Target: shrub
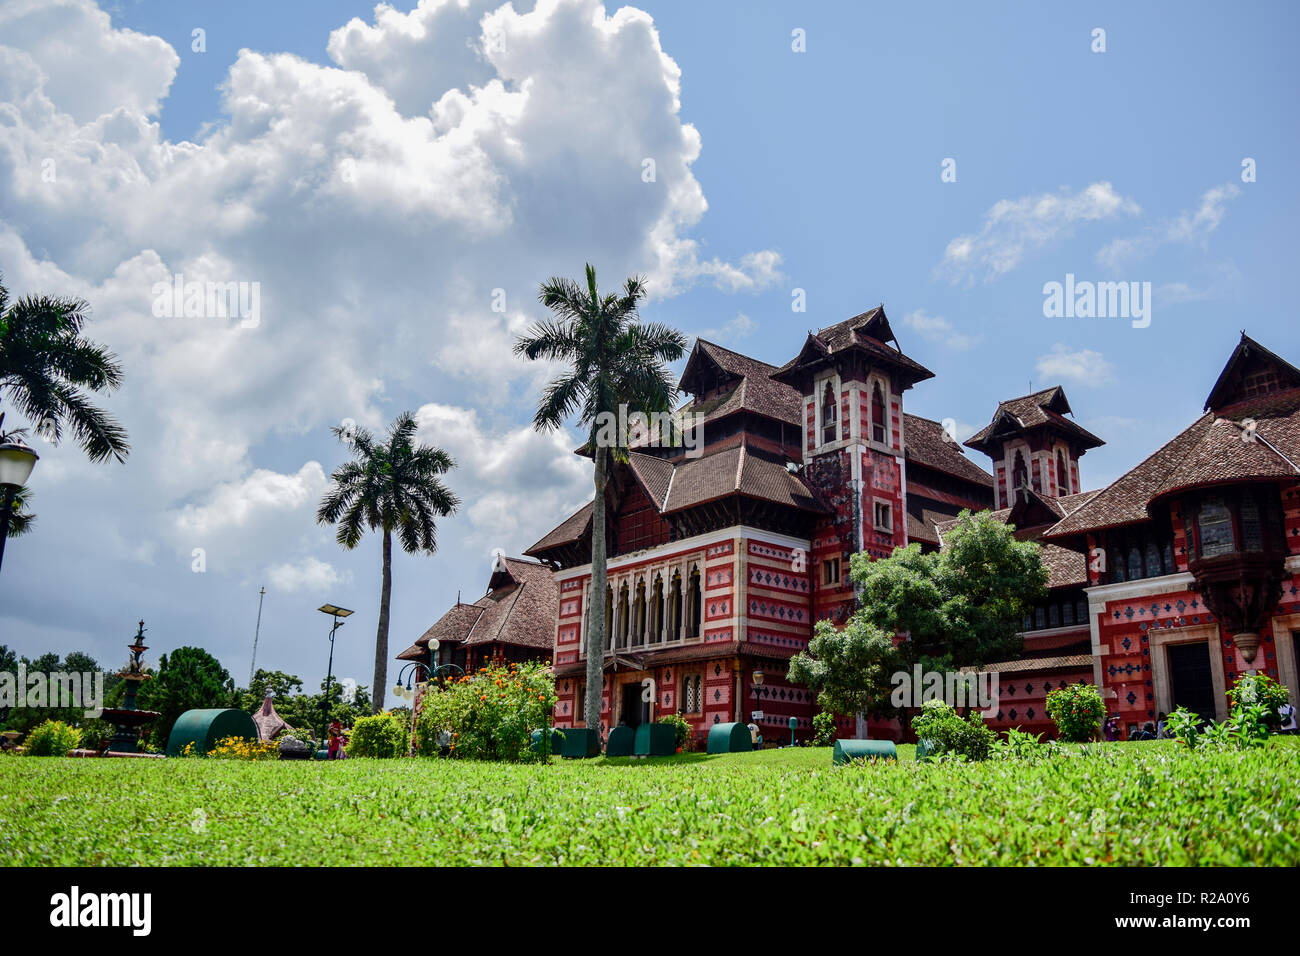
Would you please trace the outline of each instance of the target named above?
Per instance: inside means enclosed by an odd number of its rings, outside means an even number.
[[[407,723],[399,716],[389,712],[377,715],[358,718],[353,725],[347,747],[348,757],[392,758],[406,755],[408,748]]]
[[[436,755],[440,750],[439,738],[450,739],[449,756],[516,762],[545,760],[545,756],[531,750],[531,731],[540,728],[549,733],[551,716],[557,700],[553,676],[545,666],[536,662],[482,668],[440,689],[430,688],[423,697],[417,725],[417,749],[420,754]]]
[[[660,716],[656,722],[673,726],[675,733],[675,747],[681,749],[685,747],[689,740],[692,727],[690,723],[681,712]]]
[[[77,748],[81,740],[81,730],[62,722],[54,720],[46,720],[30,731],[24,743],[24,754],[28,756],[66,756],[69,751]]]
[[[830,712],[823,710],[816,714],[812,719],[814,734],[811,742],[812,746],[824,747],[833,745],[836,732],[834,715]]]
[[[1165,722],[1165,726],[1168,732],[1183,745],[1189,749],[1194,749],[1200,742],[1199,737],[1201,720],[1200,716],[1181,706],[1167,715]]]
[[[1241,708],[1259,705],[1263,710],[1263,723],[1268,729],[1275,730],[1280,727],[1281,722],[1279,714],[1279,709],[1288,703],[1289,697],[1287,687],[1262,674],[1247,674],[1238,676],[1227,695],[1234,712]]]
[[[964,720],[945,700],[933,699],[926,702],[921,713],[912,719],[912,727],[919,740],[929,740],[935,755],[952,755],[973,761],[979,761],[988,758],[997,739],[996,735],[986,726],[979,712],[971,712]]]
[[[214,759],[251,761],[274,760],[279,758],[278,745],[273,741],[263,741],[232,736],[218,740],[215,748],[206,755]]]
[[[1082,743],[1095,739],[1105,715],[1105,705],[1097,688],[1091,684],[1081,682],[1050,692],[1046,699],[1046,709],[1056,724],[1061,738],[1067,741]]]
[[[306,728],[289,728],[277,735],[277,739],[282,739],[287,737],[299,740],[307,744],[315,749],[317,745],[317,741],[310,730]]]

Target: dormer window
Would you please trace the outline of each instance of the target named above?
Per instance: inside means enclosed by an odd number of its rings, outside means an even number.
[[[885,406],[880,385],[877,381],[873,386],[871,402],[871,418],[872,440],[883,445],[886,441]]]
[[[1064,457],[1061,451],[1058,449],[1056,455],[1057,485],[1057,495],[1069,494],[1070,489],[1068,473]]]
[[[1014,491],[1018,491],[1028,485],[1028,472],[1025,460],[1022,451],[1017,451],[1015,456],[1012,474],[1013,478],[1012,486]]]
[[[827,381],[823,392],[822,409],[822,444],[830,444],[837,440],[837,412],[838,406],[832,382]]]

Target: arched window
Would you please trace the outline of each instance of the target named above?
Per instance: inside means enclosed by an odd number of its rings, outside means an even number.
[[[1229,510],[1220,497],[1211,497],[1204,500],[1201,505],[1198,518],[1200,542],[1199,554],[1202,558],[1231,553],[1234,549],[1231,518]]]
[[[885,405],[880,383],[876,382],[873,387],[871,402],[871,416],[872,440],[882,444],[886,443]]]
[[[680,572],[676,571],[673,575],[671,587],[671,597],[670,601],[672,610],[671,615],[669,640],[676,641],[681,639],[682,633],[683,610],[682,605],[682,585]]]
[[[629,601],[628,586],[625,581],[620,588],[618,611],[617,646],[624,647],[628,646],[629,628]]]
[[[1058,604],[1054,603],[1048,607],[1048,623],[1049,627],[1055,628],[1060,626],[1060,612]]]
[[[612,586],[607,586],[606,602],[605,607],[606,631],[606,643],[608,650],[614,647],[613,639],[614,633],[614,619],[616,611]]]
[[[1057,474],[1056,479],[1058,496],[1065,495],[1070,493],[1070,486],[1068,472],[1065,460],[1062,452],[1058,449],[1056,455],[1056,470]]]
[[[1141,557],[1139,550],[1136,546],[1131,546],[1128,553],[1127,577],[1129,581],[1142,579],[1143,575]]]
[[[1149,541],[1146,546],[1145,553],[1145,577],[1151,577],[1158,576],[1163,573],[1160,551],[1158,544],[1154,541]]]
[[[689,591],[689,614],[688,637],[694,638],[699,636],[702,619],[702,607],[700,573],[697,566],[690,572]]]
[[[1176,569],[1174,562],[1172,544],[1170,540],[1166,539],[1163,543],[1162,553],[1163,565],[1162,569],[1164,574],[1171,574],[1175,573]]]
[[[663,638],[664,591],[662,576],[656,574],[652,590],[650,643],[659,643]]]
[[[832,382],[827,380],[823,393],[822,412],[823,444],[828,444],[837,440],[837,418],[838,406]]]
[[[1118,548],[1112,548],[1109,553],[1108,558],[1109,564],[1114,582],[1123,582],[1126,580],[1125,571],[1125,565],[1121,553]]]
[[[1017,451],[1015,457],[1013,467],[1013,490],[1018,490],[1028,486],[1028,473],[1024,457],[1022,451]]]
[[[644,579],[640,579],[637,584],[634,608],[634,623],[632,643],[639,646],[646,643],[647,622],[646,617],[647,606],[646,601],[646,588]]]

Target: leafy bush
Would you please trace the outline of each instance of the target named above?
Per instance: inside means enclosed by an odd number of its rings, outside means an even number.
[[[681,713],[677,712],[659,717],[656,722],[673,726],[675,733],[675,747],[683,750],[689,741],[692,727],[690,723]]]
[[[986,726],[979,712],[971,712],[964,720],[945,700],[933,699],[926,702],[921,713],[912,719],[912,727],[919,740],[929,741],[936,756],[950,755],[973,761],[981,761],[989,757],[998,737]]]
[[[1056,724],[1061,738],[1071,742],[1087,742],[1096,738],[1105,715],[1105,706],[1099,691],[1091,684],[1080,682],[1073,685],[1050,692],[1046,699],[1046,709]]]
[[[1262,723],[1270,730],[1277,730],[1281,724],[1279,709],[1288,703],[1289,697],[1287,687],[1262,674],[1239,675],[1227,695],[1234,712],[1238,709],[1258,705],[1263,709]]]
[[[317,742],[311,731],[306,728],[289,728],[277,735],[277,739],[290,738],[296,739],[305,743],[315,749]]]
[[[530,745],[532,730],[540,728],[548,732],[557,698],[553,676],[545,666],[537,662],[483,668],[439,689],[426,690],[417,724],[417,749],[420,754],[437,755],[440,735],[449,735],[449,756],[515,762],[546,760],[542,754],[533,752]]]
[[[406,722],[392,712],[358,718],[353,724],[347,748],[348,757],[392,758],[405,755],[408,750],[408,738]]]
[[[78,748],[81,740],[81,730],[62,722],[54,720],[46,720],[31,730],[24,742],[24,754],[28,756],[66,756],[69,751]]]
[[[1181,706],[1167,715],[1165,722],[1166,730],[1185,747],[1193,749],[1198,745],[1199,739],[1201,719],[1197,714]]]
[[[833,713],[823,710],[816,714],[812,719],[814,734],[811,742],[812,746],[824,747],[833,745],[836,733],[835,722]]]
[[[275,760],[279,758],[278,745],[273,741],[263,741],[232,736],[218,740],[214,749],[208,752],[207,756],[214,759],[252,761]],[[193,753],[182,754],[188,756]]]

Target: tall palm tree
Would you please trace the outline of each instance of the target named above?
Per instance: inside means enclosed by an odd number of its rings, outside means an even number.
[[[626,415],[670,411],[678,392],[665,364],[683,356],[687,341],[681,332],[666,325],[640,322],[638,303],[647,295],[643,278],[628,278],[619,293],[600,294],[593,265],[585,265],[586,288],[569,278],[552,277],[540,287],[539,299],[555,316],[537,323],[515,342],[514,351],[532,360],[543,359],[567,363],[569,369],[548,384],[534,416],[534,427],[540,431],[556,430],[574,413],[588,430],[587,446],[594,458],[594,498],[592,520],[592,581],[587,633],[587,677],[584,715],[587,728],[600,726],[606,607],[606,489],[610,460],[626,460],[626,435],[619,435],[612,446],[607,442],[608,430],[600,437],[602,421],[609,415],[618,416],[620,404],[626,406]]]
[[[321,501],[316,517],[319,524],[337,524],[336,541],[348,551],[356,547],[366,530],[382,531],[382,583],[372,692],[374,713],[380,713],[386,694],[392,546],[394,531],[406,553],[436,552],[436,518],[452,515],[461,502],[438,478],[456,466],[451,456],[440,448],[413,444],[417,425],[412,413],[402,412],[390,427],[386,439],[379,443],[366,429],[331,428],[336,437],[350,445],[352,459],[336,469],[331,476],[333,485]]]
[[[56,445],[68,429],[92,461],[125,460],[129,450],[126,431],[115,419],[90,402],[86,392],[113,391],[122,384],[122,369],[113,353],[81,335],[90,310],[85,300],[42,296],[27,296],[10,304],[7,290],[0,284],[0,397],[10,401],[40,435]]]

